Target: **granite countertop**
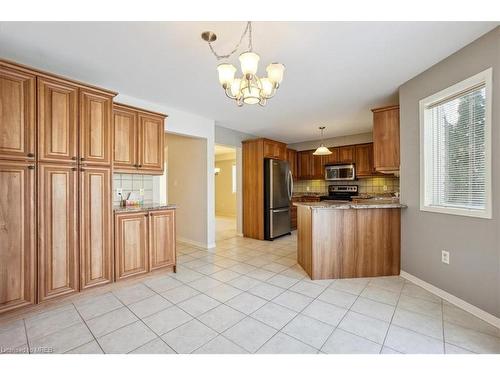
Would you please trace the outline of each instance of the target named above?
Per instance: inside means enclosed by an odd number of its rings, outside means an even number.
[[[115,213],[124,212],[130,212],[147,211],[154,210],[171,209],[175,209],[178,207],[174,204],[168,204],[152,203],[150,204],[146,204],[135,206],[130,206],[124,207],[115,205],[114,207],[113,205],[113,210]]]
[[[319,202],[294,202],[293,204],[296,206],[300,206],[309,207],[312,209],[364,209],[387,208],[406,208],[407,206],[403,204],[397,203],[386,203],[374,202],[358,203],[344,202],[324,200]]]

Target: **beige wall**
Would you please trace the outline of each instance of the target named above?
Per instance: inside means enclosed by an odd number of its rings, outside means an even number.
[[[188,137],[168,134],[166,138],[168,158],[168,203],[177,204],[177,236],[179,240],[192,243],[201,246],[206,246],[207,242],[207,196],[206,192],[207,180],[207,143],[206,139]]]
[[[222,160],[217,160],[217,156],[216,158],[215,167],[220,168],[220,173],[215,176],[215,207],[216,215],[225,216],[236,216],[236,193],[232,193],[232,166],[236,164],[236,159]]]

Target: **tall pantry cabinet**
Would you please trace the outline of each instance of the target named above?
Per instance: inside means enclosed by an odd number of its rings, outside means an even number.
[[[46,300],[112,281],[112,204],[111,200],[112,100],[116,93],[86,85],[6,62],[0,62],[0,312]]]

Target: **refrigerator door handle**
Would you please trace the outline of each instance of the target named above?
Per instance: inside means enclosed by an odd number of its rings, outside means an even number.
[[[289,189],[289,197],[290,201],[292,199],[293,191],[293,178],[292,173],[293,172],[289,171],[289,177],[288,181]]]
[[[289,210],[289,208],[283,208],[281,209],[277,209],[271,211],[274,213],[276,213],[285,212]]]

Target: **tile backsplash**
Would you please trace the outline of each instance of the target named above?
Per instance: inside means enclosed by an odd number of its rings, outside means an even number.
[[[153,203],[153,175],[129,174],[125,174],[115,173],[113,176],[113,204],[117,205],[120,203],[120,199],[117,193],[117,189],[122,189],[123,196],[127,197],[128,193],[134,192],[140,196],[141,188],[144,192],[144,203],[146,204]]]
[[[359,193],[365,194],[376,194],[394,192],[400,192],[399,182],[399,178],[395,177],[377,177],[365,178],[354,181],[344,181],[334,182],[322,180],[302,180],[294,182],[294,193],[314,193],[327,194],[329,185],[359,185]]]

